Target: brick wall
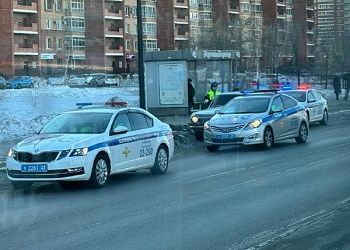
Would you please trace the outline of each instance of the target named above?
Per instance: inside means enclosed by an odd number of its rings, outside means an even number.
[[[173,24],[174,16],[174,7],[173,0],[160,0],[162,1],[157,1],[157,29],[158,47],[162,50],[174,50],[175,45],[174,42],[174,22]]]
[[[0,33],[0,73],[8,75],[14,75],[14,67],[13,63],[14,61],[12,47],[13,42],[12,19],[12,7],[11,9],[12,0],[0,0],[0,28],[1,26]]]

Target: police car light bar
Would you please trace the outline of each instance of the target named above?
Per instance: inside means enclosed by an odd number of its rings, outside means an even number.
[[[103,106],[120,107],[126,107],[128,106],[128,102],[116,102],[112,101],[114,102],[92,102],[80,103],[76,103],[76,107],[77,106],[80,108],[87,106]]]

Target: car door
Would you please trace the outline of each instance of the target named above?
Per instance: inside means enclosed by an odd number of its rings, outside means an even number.
[[[135,136],[138,138],[137,142],[133,145],[135,146],[134,151],[138,152],[139,158],[135,163],[139,166],[149,166],[153,164],[154,156],[156,154],[157,146],[156,148],[157,139],[157,135],[158,135],[153,126],[153,119],[149,117],[145,114],[141,112],[137,111],[133,111],[129,113],[129,114]]]
[[[285,116],[283,103],[281,98],[282,97],[278,96],[274,98],[274,99],[271,106],[270,113],[272,116],[272,126],[274,134],[275,139],[277,140],[282,138],[286,132],[286,120]]]
[[[311,91],[315,98],[316,99],[315,110],[316,115],[315,116],[317,121],[322,120],[323,116],[323,105],[321,97],[315,90],[313,90]]]
[[[295,135],[299,130],[300,123],[300,119],[298,113],[295,108],[297,107],[298,103],[297,101],[285,95],[281,96],[284,106],[284,111],[286,120],[286,124],[285,125],[286,131],[285,135],[288,136]]]
[[[317,121],[317,106],[318,108],[317,100],[312,91],[308,91],[307,96],[307,103],[309,111],[309,116],[310,122]]]
[[[132,129],[131,123],[127,111],[118,113],[112,125],[110,132],[110,149],[112,161],[111,166],[111,171],[114,172],[119,171],[123,169],[129,168],[138,157],[138,153],[134,150],[135,146],[133,144],[136,142],[132,139],[135,133]],[[122,134],[113,135],[112,132],[119,126],[127,127],[128,131],[126,133]]]

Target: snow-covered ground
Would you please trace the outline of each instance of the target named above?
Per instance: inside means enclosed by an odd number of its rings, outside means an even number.
[[[10,89],[0,91],[0,142],[19,139],[32,134],[39,129],[50,119],[58,113],[74,109],[77,102],[103,102],[108,101],[111,97],[116,97],[120,100],[128,101],[131,106],[139,106],[139,95],[138,88],[134,87],[104,88],[72,88],[65,86],[55,86],[44,86],[31,89],[26,89],[14,90]],[[332,89],[323,90],[323,86],[317,85],[313,87],[319,90],[322,95],[327,99],[334,99],[335,95]]]
[[[116,96],[120,100],[128,101],[131,106],[139,106],[139,96],[138,88],[134,87],[106,88],[72,88],[65,86],[46,86],[32,89],[25,89],[15,90],[9,89],[0,91],[0,143],[4,141],[18,139],[33,134],[52,117],[61,112],[71,110],[76,108],[75,104],[78,102],[104,102]]]

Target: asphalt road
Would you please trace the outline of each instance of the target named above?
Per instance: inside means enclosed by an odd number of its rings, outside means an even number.
[[[312,125],[308,142],[305,146],[297,144],[292,140],[277,144],[271,151],[264,151],[251,147],[227,147],[216,153],[208,153],[201,145],[192,151],[178,154],[170,165],[169,172],[163,176],[152,176],[147,171],[114,176],[106,188],[97,190],[82,187],[72,190],[64,190],[57,184],[36,184],[27,192],[3,190],[0,194],[0,249],[245,249],[251,247],[269,249],[307,249],[315,246],[327,249],[340,249],[350,247],[350,229],[344,221],[349,218],[350,196],[350,113],[339,106],[331,116],[328,126]],[[328,230],[333,232],[331,239],[320,243],[319,236]],[[333,243],[341,248],[331,247]]]

